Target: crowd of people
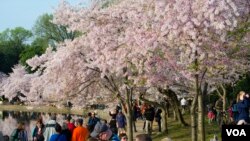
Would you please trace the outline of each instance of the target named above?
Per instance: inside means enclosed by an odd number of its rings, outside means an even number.
[[[93,141],[97,140],[106,141],[125,141],[128,139],[126,131],[127,122],[121,106],[117,106],[114,110],[109,111],[110,119],[109,121],[96,117],[96,112],[90,112],[88,115],[88,120],[84,123],[83,118],[74,119],[69,115],[65,116],[65,118],[62,124],[57,123],[56,114],[51,114],[49,119],[45,124],[40,116],[36,121],[36,125],[34,125],[34,128],[31,133],[32,139],[28,139],[29,135],[25,129],[25,125],[23,122],[19,122],[16,129],[12,133],[10,136],[4,136],[4,141],[26,141],[30,140],[35,141]],[[159,128],[159,132],[161,132],[161,109],[155,108],[153,106],[146,104],[142,104],[140,107],[134,103],[133,108],[133,119],[134,123],[133,128],[136,133],[137,131],[135,122],[139,119],[144,121],[143,129],[144,133],[136,136],[137,141],[148,141],[152,140],[151,136],[152,128],[153,121],[156,121]]]
[[[219,123],[223,122],[223,116],[228,115],[228,117],[230,124],[244,125],[249,124],[250,124],[249,111],[250,107],[250,103],[249,94],[247,94],[243,91],[240,91],[237,96],[236,100],[233,100],[229,106],[230,107],[226,110],[228,111],[223,111],[223,102],[222,98],[220,98],[216,101],[214,105],[208,107],[208,115],[209,123],[211,123],[215,121],[219,124]]]

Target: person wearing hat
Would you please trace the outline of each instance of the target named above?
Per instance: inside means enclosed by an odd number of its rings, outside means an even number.
[[[45,130],[43,134],[44,138],[44,141],[49,141],[50,137],[54,134],[56,133],[55,127],[57,123],[56,120],[56,115],[55,114],[51,114],[50,116],[50,120],[46,123],[45,128]]]
[[[112,132],[109,128],[107,124],[101,121],[99,121],[95,126],[93,132],[89,135],[92,137],[98,139],[102,141],[120,141],[118,136],[116,134],[112,133]]]
[[[71,141],[87,141],[88,137],[89,137],[89,133],[88,129],[82,126],[83,124],[83,119],[77,119],[76,122],[76,128],[73,130],[72,139]]]

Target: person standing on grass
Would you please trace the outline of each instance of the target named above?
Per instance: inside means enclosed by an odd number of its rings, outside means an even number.
[[[180,102],[181,102],[182,112],[182,114],[184,114],[187,106],[187,100],[183,97]]]
[[[123,115],[122,110],[119,110],[119,111],[116,117],[116,123],[117,121],[116,125],[117,123],[118,133],[119,135],[123,133],[127,133],[125,132],[126,122],[126,118],[124,114]]]
[[[157,131],[161,132],[161,121],[162,117],[161,116],[162,110],[159,108],[158,107],[155,114],[155,118],[154,116],[156,123],[157,121],[158,127],[159,130]]]
[[[239,94],[239,103],[238,101],[237,106],[239,114],[238,119],[238,123],[237,123],[238,125],[245,124],[249,124],[250,122],[249,115],[249,111],[250,103],[249,94],[247,94],[243,91],[242,90]]]
[[[151,134],[152,130],[153,123],[155,114],[155,110],[154,109],[150,104],[147,109],[146,109],[144,114],[146,119],[146,132],[147,134]]]

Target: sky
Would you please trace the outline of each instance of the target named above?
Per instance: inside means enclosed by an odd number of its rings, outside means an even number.
[[[50,13],[52,14],[54,10],[58,5],[61,1],[62,0],[0,0],[0,32],[1,32],[8,28],[12,29],[19,26],[23,27],[26,29],[31,30],[35,23],[38,17],[46,13]],[[80,3],[82,3],[82,5],[87,5],[89,4],[89,0],[64,0],[68,2],[72,5],[76,5]]]

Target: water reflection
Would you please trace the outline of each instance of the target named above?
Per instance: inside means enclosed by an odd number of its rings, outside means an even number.
[[[20,122],[24,122],[26,131],[28,132],[29,140],[31,140],[31,133],[36,124],[36,120],[40,117],[42,117],[44,125],[49,119],[50,115],[50,113],[46,113],[30,112],[12,111],[0,111],[0,133],[1,131],[3,135],[7,135],[10,136],[13,130],[17,127],[17,123]],[[64,114],[57,114],[56,117],[56,121],[60,124],[62,125],[66,116],[68,115]],[[73,119],[82,118],[84,117],[76,115],[71,115]]]

